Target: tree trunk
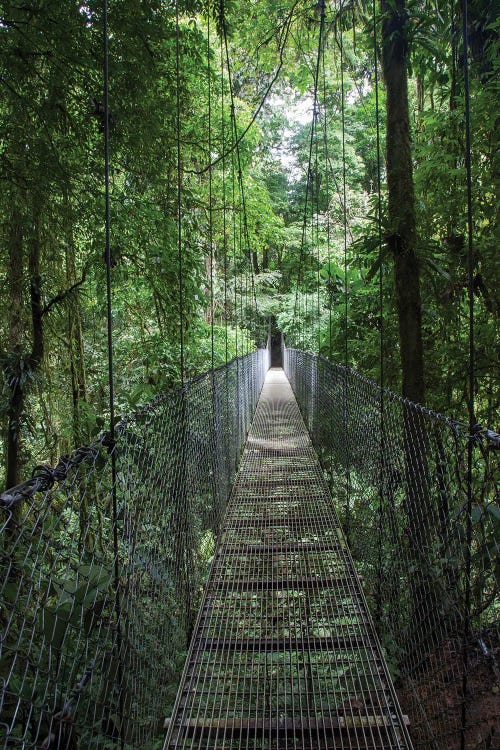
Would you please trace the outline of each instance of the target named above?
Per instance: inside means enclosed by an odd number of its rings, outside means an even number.
[[[44,354],[43,306],[42,299],[40,261],[41,250],[40,233],[40,212],[35,206],[33,224],[33,235],[30,240],[29,257],[30,291],[32,335],[32,342],[31,353],[29,357],[29,365],[32,372],[38,370],[41,366]]]
[[[5,376],[9,393],[7,416],[8,423],[6,453],[6,472],[5,483],[6,489],[20,482],[20,421],[24,404],[24,397],[21,378],[23,361],[22,353],[23,311],[23,235],[22,216],[16,205],[16,199],[14,195],[9,236],[9,262],[7,283],[8,287],[8,343],[9,347],[8,360],[5,366]]]
[[[396,0],[395,4],[386,0],[380,0],[383,17],[382,32],[383,49],[382,58],[387,97],[387,165],[389,232],[387,240],[395,262],[395,279],[402,372],[402,388],[404,396],[418,403],[424,403],[424,384],[419,265],[416,254],[417,237],[415,216],[407,81],[407,18],[404,0]]]
[[[419,115],[423,114],[424,108],[424,98],[425,100],[424,91],[424,84],[422,78],[417,78],[416,82],[417,96],[417,107]]]
[[[205,259],[206,284],[205,293],[206,302],[205,317],[205,322],[211,325],[213,322],[213,290],[212,288],[214,280],[214,266],[212,256],[206,256]]]
[[[5,370],[5,375],[9,391],[6,472],[6,489],[20,483],[21,451],[21,420],[24,413],[26,384],[41,365],[44,353],[43,312],[41,288],[40,258],[39,215],[36,211],[33,218],[33,233],[29,243],[28,267],[30,280],[31,326],[32,331],[31,350],[27,356],[23,351],[23,292],[25,249],[26,239],[23,229],[22,217],[18,208],[14,207],[11,216],[9,244],[9,266],[8,277],[9,299],[9,358]]]
[[[85,363],[84,359],[82,327],[80,311],[79,297],[69,306],[68,315],[68,346],[70,357],[70,367],[72,390],[73,428],[73,448],[87,442],[90,436],[82,421],[81,410],[81,404],[87,400]],[[77,283],[73,241],[70,235],[66,250],[66,279],[67,287],[70,288]]]
[[[252,260],[253,272],[258,275],[260,272],[258,260],[258,256],[256,251],[252,249],[251,257],[252,255]]]
[[[419,262],[416,255],[417,237],[415,213],[408,94],[407,58],[408,54],[407,35],[408,18],[404,0],[381,0],[382,22],[382,55],[383,73],[386,87],[388,215],[389,221],[388,246],[393,256],[402,377],[402,395],[411,401],[423,404],[425,399]],[[405,460],[406,495],[403,508],[407,521],[408,567],[412,566],[414,573],[408,575],[408,583],[411,593],[410,631],[407,636],[409,642],[421,643],[425,635],[433,632],[439,612],[436,594],[428,569],[430,549],[434,532],[435,516],[429,489],[426,427],[424,415],[410,404],[403,404],[403,448]]]
[[[266,244],[263,249],[262,260],[262,271],[264,272],[268,270],[269,266],[269,249],[270,251],[269,245]]]

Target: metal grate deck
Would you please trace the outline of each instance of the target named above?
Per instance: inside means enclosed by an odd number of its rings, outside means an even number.
[[[324,748],[412,748],[353,563],[340,530],[329,492],[290,386],[282,370],[272,368],[267,375],[226,516],[172,716],[168,723],[165,748],[290,748],[317,749]]]

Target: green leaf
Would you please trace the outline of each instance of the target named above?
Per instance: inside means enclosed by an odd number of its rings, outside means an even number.
[[[18,595],[18,585],[15,583],[7,583],[3,589],[3,596],[6,601],[11,603],[15,602]]]
[[[483,513],[483,509],[482,506],[475,504],[472,508],[471,515],[473,525],[474,524],[478,523],[482,517]]]
[[[330,262],[324,265],[320,270],[320,275],[323,279],[327,279],[335,276],[341,279],[344,277],[344,270],[334,262],[330,261]]]
[[[488,505],[487,505],[485,509],[485,511],[488,515],[492,516],[495,520],[500,521],[500,506],[497,504],[492,503]]]
[[[432,269],[449,282],[453,281],[451,275],[447,272],[437,263],[431,258],[426,258],[425,263]]]
[[[46,640],[48,644],[57,650],[60,650],[65,639],[66,634],[72,615],[72,606],[70,602],[66,602],[54,608],[47,606],[42,609],[39,616],[39,624]]]

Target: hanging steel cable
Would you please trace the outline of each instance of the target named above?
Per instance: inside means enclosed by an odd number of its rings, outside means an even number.
[[[325,46],[324,44],[322,55],[324,115],[322,119],[323,125],[323,147],[325,162],[325,194],[326,216],[326,237],[327,259],[327,266],[328,270],[326,276],[328,299],[328,356],[332,360],[332,306],[332,270],[331,265],[332,261],[331,248],[330,198],[330,163],[328,145],[328,118],[327,95],[326,73],[325,64]]]
[[[122,641],[122,619],[119,550],[118,527],[117,470],[115,422],[113,327],[112,290],[111,270],[112,266],[111,247],[110,186],[110,116],[109,93],[109,51],[108,6],[107,0],[103,0],[103,88],[104,110],[104,174],[105,212],[105,253],[106,275],[107,333],[108,367],[109,409],[110,414],[109,433],[109,441],[111,456],[111,482],[113,529],[113,551],[114,597],[116,624],[115,658],[117,662],[118,676],[118,727],[120,746],[123,750],[125,741],[123,728],[124,710],[123,684]]]
[[[315,276],[316,286],[316,336],[311,330],[311,339],[316,341],[317,352],[321,352],[321,312],[320,297],[321,279],[320,272],[321,268],[320,251],[320,192],[321,182],[319,163],[319,146],[317,134],[316,134],[314,145],[314,163],[313,186],[313,194],[311,202],[311,246],[316,248],[316,253],[315,258],[317,267]],[[318,107],[318,119],[321,120],[321,111]],[[313,329],[314,321],[314,317],[311,327]],[[321,57],[323,61],[323,53]]]
[[[235,348],[237,358],[240,352],[239,348],[239,328],[241,320],[240,311],[238,301],[237,276],[236,272],[237,266],[238,231],[238,215],[236,209],[236,173],[234,161],[234,157],[232,154],[231,159],[231,194],[232,216],[232,250],[233,272],[233,303],[235,323]]]
[[[208,207],[209,227],[208,233],[209,251],[209,284],[210,306],[210,336],[211,368],[213,371],[215,362],[214,317],[215,313],[214,300],[215,295],[214,284],[214,267],[215,261],[214,252],[213,229],[213,183],[212,166],[208,171],[209,193],[209,203]],[[212,147],[212,74],[211,57],[212,53],[211,44],[211,27],[210,8],[207,17],[207,77],[208,109],[207,113],[208,121],[208,146],[209,160],[211,159]]]
[[[241,141],[239,140],[236,116],[235,103],[228,43],[226,25],[224,22],[222,25],[222,32],[224,44],[225,62],[227,71],[230,100],[230,107],[233,142],[235,146],[237,178],[241,204],[240,231],[240,247],[244,248],[243,255],[247,260],[250,273],[251,285],[251,295],[256,316],[258,315],[255,284],[255,275],[254,271],[250,238],[249,234],[247,210],[240,149],[239,146]]]
[[[318,208],[316,215],[316,241],[317,251],[316,255],[317,269],[317,297],[316,301],[317,313],[317,349],[319,353],[322,348],[322,332],[321,295],[321,275],[320,275],[322,259],[320,253],[320,213]],[[319,183],[318,185],[317,192],[319,201]],[[319,175],[319,169],[317,165],[316,171]]]
[[[463,642],[462,655],[463,665],[462,688],[462,715],[461,750],[465,750],[466,745],[469,655],[471,631],[471,602],[472,540],[473,536],[472,521],[474,449],[477,441],[477,428],[475,413],[475,331],[474,308],[474,232],[472,182],[470,91],[469,72],[469,31],[468,0],[462,2],[463,64],[464,88],[465,144],[466,187],[467,203],[467,279],[468,301],[468,399],[469,437],[467,451],[467,492],[466,525],[465,588]]]
[[[222,175],[221,179],[222,185],[222,224],[223,246],[224,305],[224,325],[225,347],[225,361],[227,362],[229,358],[228,343],[228,244],[227,221],[226,180],[226,158],[224,154],[225,150],[226,131],[225,122],[225,93],[224,88],[225,84],[224,73],[224,50],[222,36],[220,38],[220,59],[221,81],[221,93],[220,97],[221,105],[221,146],[224,157],[221,161]],[[221,15],[223,18],[223,0],[221,1]]]
[[[380,468],[378,507],[377,536],[378,540],[378,570],[380,571],[375,592],[375,619],[379,628],[382,614],[382,560],[384,496],[386,450],[385,417],[385,362],[384,289],[384,258],[382,228],[382,199],[381,176],[380,102],[379,89],[378,33],[376,0],[372,1],[372,23],[375,105],[376,150],[377,162],[376,174],[377,218],[377,240],[379,275],[379,345],[380,419],[380,436],[379,440],[380,450],[379,464]],[[389,498],[390,503],[392,499],[392,493]]]
[[[302,348],[304,348],[305,340],[304,336],[307,329],[307,307],[304,311],[300,311],[300,286],[303,279],[308,218],[309,202],[309,191],[311,191],[311,202],[313,202],[313,150],[316,126],[319,113],[319,101],[318,96],[320,67],[324,42],[325,20],[326,16],[325,1],[321,0],[320,23],[318,35],[318,43],[313,78],[313,109],[309,142],[308,160],[307,165],[305,194],[301,235],[301,243],[297,273],[295,295],[293,319],[302,334]],[[305,305],[307,306],[307,291],[305,297]]]
[[[185,376],[184,323],[184,287],[183,254],[182,211],[182,163],[181,140],[181,68],[179,0],[175,1],[175,75],[176,97],[176,112],[175,116],[176,128],[176,151],[177,173],[176,217],[177,221],[177,276],[178,280],[179,332],[179,360],[181,381],[184,382]]]
[[[341,149],[342,171],[342,200],[343,258],[344,313],[343,323],[344,333],[343,359],[346,372],[349,365],[349,290],[348,267],[348,253],[347,230],[348,226],[347,213],[347,180],[346,157],[346,133],[345,112],[346,98],[344,77],[345,73],[344,38],[344,3],[340,0],[339,9],[339,30],[338,39],[340,56],[341,104]],[[346,445],[345,505],[344,530],[348,544],[350,544],[351,506],[350,445],[348,441]],[[348,412],[347,376],[343,382],[344,392],[343,424],[347,435]]]
[[[342,169],[342,213],[343,235],[343,256],[344,278],[344,365],[347,367],[349,363],[349,309],[348,276],[347,237],[347,186],[346,163],[345,130],[345,90],[344,71],[345,67],[343,23],[344,6],[342,0],[340,0],[339,11],[339,45],[340,53],[341,101],[341,147]]]

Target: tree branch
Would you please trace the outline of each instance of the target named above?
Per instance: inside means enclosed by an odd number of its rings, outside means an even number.
[[[57,295],[51,299],[43,309],[41,313],[42,317],[49,313],[52,308],[56,305],[62,302],[69,297],[80,287],[84,284],[86,277],[87,273],[87,269],[84,269],[82,276],[82,278],[70,287]]]

